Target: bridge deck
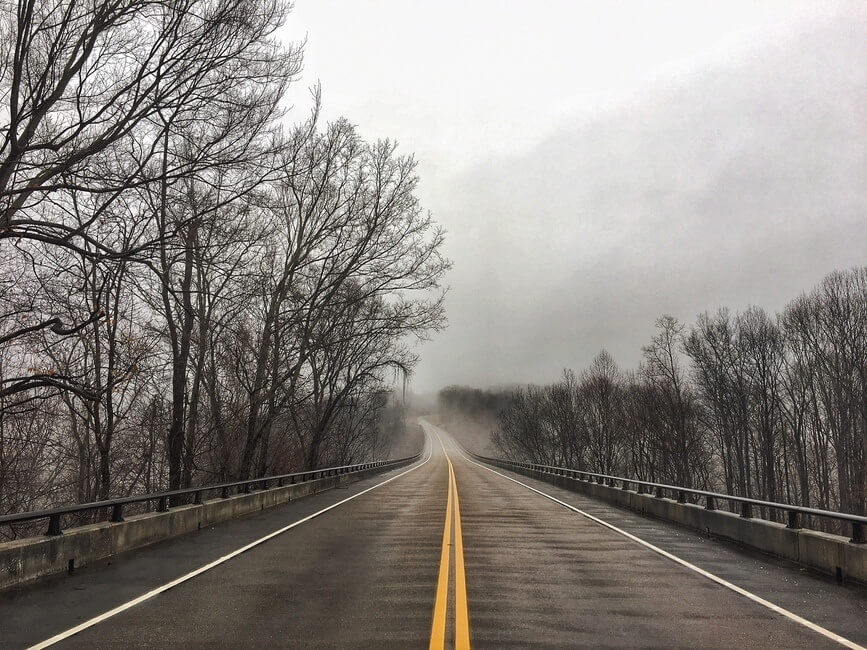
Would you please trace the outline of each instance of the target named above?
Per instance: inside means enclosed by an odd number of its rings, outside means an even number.
[[[58,647],[426,647],[430,643],[450,483],[446,453],[453,463],[458,498],[472,645],[481,648],[529,647],[840,647],[840,643],[692,570],[526,487],[530,486],[609,523],[851,641],[867,644],[867,595],[863,589],[840,586],[794,567],[593,501],[562,489],[500,470],[493,471],[466,458],[445,431],[426,425],[431,434],[425,462],[310,497],[281,507],[115,558],[112,562],[0,594],[0,647],[25,647],[49,639],[118,607],[123,610],[58,642]],[[460,572],[456,550],[459,540],[453,527],[447,544],[448,572],[446,646],[454,644]],[[339,502],[336,506],[133,606],[125,603]]]

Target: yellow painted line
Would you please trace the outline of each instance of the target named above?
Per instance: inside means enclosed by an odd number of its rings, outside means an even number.
[[[455,579],[456,635],[455,644],[456,650],[470,650],[470,640],[468,606],[463,550],[462,533],[457,484],[450,459],[449,464],[452,475],[452,481],[454,493],[455,537]]]
[[[451,469],[450,470],[448,495],[440,564],[438,582],[429,650],[443,650],[445,644],[447,617],[447,606],[449,579],[452,508]]]
[[[451,536],[452,516],[454,516],[455,548],[455,650],[471,650],[470,640],[468,604],[458,490],[453,466],[440,436],[434,431],[446,457],[449,473],[449,480],[446,515],[437,592],[430,645],[430,650],[444,650],[446,636]]]

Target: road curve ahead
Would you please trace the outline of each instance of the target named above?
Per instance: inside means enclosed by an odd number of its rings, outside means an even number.
[[[558,488],[481,465],[468,458],[447,432],[424,421],[426,452],[417,464],[220,526],[117,558],[111,565],[84,569],[69,577],[42,582],[0,596],[0,647],[74,647],[78,648],[251,647],[320,648],[578,648],[582,647],[731,648],[856,648],[867,639],[865,592],[830,585],[782,568],[756,579],[749,558],[736,557],[742,569],[719,579],[713,572],[734,564],[714,545],[683,544],[685,533],[646,523]],[[789,585],[777,594],[799,611],[773,606],[774,584]],[[811,599],[825,605],[804,606]]]

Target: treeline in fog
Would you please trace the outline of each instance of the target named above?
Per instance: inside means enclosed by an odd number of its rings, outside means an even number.
[[[447,412],[460,412],[481,419],[496,418],[501,411],[510,403],[511,395],[510,391],[493,389],[484,390],[462,386],[449,386],[438,391],[438,400],[440,408]]]
[[[643,360],[636,370],[622,370],[605,350],[582,372],[565,371],[561,380],[548,386],[528,386],[499,395],[451,387],[440,395],[444,407],[479,412],[505,399],[506,405],[499,409],[495,443],[505,457],[596,472],[862,514],[867,513],[867,271],[867,267],[829,274],[815,289],[795,299],[776,317],[755,306],[735,314],[727,309],[700,315],[692,326],[665,315],[656,322],[656,333],[643,350]]]
[[[15,512],[55,504],[362,460],[377,452],[386,432],[401,426],[401,415],[387,385],[414,366],[411,340],[443,325],[442,295],[437,285],[449,263],[441,255],[442,233],[417,201],[415,163],[388,141],[365,142],[346,119],[323,125],[316,108],[287,127],[286,92],[302,68],[302,49],[281,44],[275,34],[289,11],[281,0],[187,0],[165,3],[131,0],[104,3],[22,0],[0,7],[0,512]]]

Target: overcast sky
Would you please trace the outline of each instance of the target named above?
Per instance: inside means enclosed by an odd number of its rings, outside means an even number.
[[[704,310],[760,304],[773,312],[834,269],[867,263],[867,2],[722,2],[399,0],[377,1],[297,0],[284,34],[288,40],[307,38],[304,75],[294,92],[299,119],[306,109],[305,86],[321,81],[326,119],[346,115],[367,139],[390,137],[418,159],[423,204],[448,231],[447,251],[455,266],[447,279],[449,328],[424,345],[412,388],[423,393],[454,382],[476,385],[552,381],[564,367],[581,369],[605,346],[623,366],[634,367],[660,313],[670,313],[689,322]]]

